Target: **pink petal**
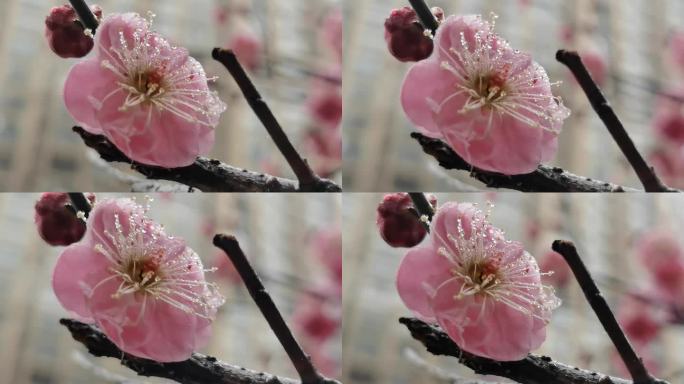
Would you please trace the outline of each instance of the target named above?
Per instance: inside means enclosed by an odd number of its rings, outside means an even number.
[[[437,61],[430,59],[426,59],[415,64],[411,67],[404,80],[401,91],[401,104],[407,116],[412,123],[416,125],[419,131],[423,134],[430,137],[437,138],[441,137],[440,131],[434,121],[432,103],[427,100],[431,99],[436,103],[440,103],[449,93],[444,82],[440,67]]]
[[[396,284],[400,297],[408,308],[426,321],[434,321],[434,314],[430,305],[430,299],[439,285],[452,277],[450,273],[451,265],[445,257],[438,254],[433,248],[425,247],[419,248],[411,248],[402,261],[398,271]]]
[[[86,321],[92,321],[92,314],[86,302],[86,292],[106,276],[106,267],[108,263],[106,259],[100,255],[93,252],[93,244],[86,242],[80,242],[65,248],[58,258],[52,277],[52,286],[56,296],[64,308],[76,314]]]
[[[92,59],[88,59],[80,62],[74,65],[69,72],[65,83],[63,96],[66,108],[76,122],[89,132],[96,134],[102,134],[100,124],[95,115],[100,106],[103,99],[117,88],[115,84],[116,79],[111,71],[103,70],[99,61]]]

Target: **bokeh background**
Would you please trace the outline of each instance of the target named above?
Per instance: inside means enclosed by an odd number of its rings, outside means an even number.
[[[572,240],[609,303],[624,326],[628,328],[639,353],[644,357],[653,373],[673,383],[683,381],[684,356],[680,352],[684,337],[684,327],[672,312],[658,301],[650,298],[631,305],[628,300],[645,295],[653,289],[654,281],[637,254],[637,244],[655,231],[668,233],[677,245],[681,262],[684,256],[679,228],[684,224],[684,199],[678,196],[632,195],[510,194],[436,194],[439,205],[448,201],[474,202],[485,208],[487,200],[495,204],[490,217],[492,223],[506,232],[506,239],[521,241],[527,250],[539,260],[542,270],[556,270],[550,278],[562,276],[564,264],[550,261],[548,254],[554,239]],[[413,383],[436,384],[456,383],[452,378],[473,379],[472,370],[458,364],[456,358],[431,356],[397,319],[411,314],[398,297],[395,285],[396,272],[406,249],[391,248],[381,238],[375,226],[376,215],[375,210],[383,194],[346,194],[343,199],[344,335],[342,358],[344,362],[343,381],[352,383],[405,384]],[[570,365],[626,377],[627,373],[616,365],[618,360],[612,344],[585,299],[578,284],[571,276],[565,283],[553,280],[558,295],[564,303],[552,316],[545,342],[537,352]],[[656,247],[648,256],[654,258],[667,249]],[[638,321],[645,318],[657,318],[661,322]],[[489,377],[495,383],[508,382],[500,378]],[[647,334],[647,342],[635,343]],[[676,277],[681,284],[684,279],[680,272]]]
[[[154,20],[156,30],[176,44],[187,47],[192,55],[203,64],[209,76],[220,76],[213,86],[228,106],[216,131],[216,144],[211,156],[238,167],[290,177],[292,173],[263,128],[245,102],[227,71],[209,56],[213,47],[234,47],[242,61],[250,67],[254,81],[296,146],[318,171],[339,180],[341,137],[338,126],[330,127],[312,112],[309,103],[313,91],[321,88],[321,76],[333,79],[322,83],[332,88],[328,93],[341,93],[339,73],[340,56],[320,34],[323,24],[335,26],[330,20],[342,0],[291,0],[286,2],[271,0],[100,0],[87,2],[102,6],[104,14],[134,11],[144,15],[151,11],[158,16]],[[74,190],[131,191],[140,180],[124,166],[110,167],[97,159],[71,130],[74,123],[63,105],[62,90],[68,69],[79,59],[61,59],[50,50],[43,36],[45,19],[51,7],[65,4],[67,0],[2,0],[0,4],[0,148],[0,191]],[[144,190],[144,183],[134,188]]]
[[[604,91],[642,152],[648,156],[665,145],[653,132],[654,107],[660,93],[669,92],[670,87],[683,85],[684,63],[674,64],[669,45],[676,44],[684,53],[684,38],[673,41],[674,32],[684,33],[684,2],[677,0],[572,0],[429,0],[428,5],[442,7],[447,15],[478,13],[487,17],[492,12],[499,14],[495,30],[516,48],[530,53],[547,71],[552,81],[564,81],[560,87],[554,87],[554,93],[561,96],[573,113],[565,123],[560,139],[560,150],[552,165],[560,166],[574,173],[638,187],[638,181],[565,66],[555,61],[555,52],[561,48],[578,50],[593,61],[592,68],[600,68]],[[409,135],[414,129],[405,116],[399,102],[399,91],[405,74],[411,64],[398,62],[389,54],[384,39],[384,21],[392,9],[407,6],[409,2],[400,0],[345,0],[344,177],[346,189],[355,191],[426,190],[466,191],[483,188],[482,184],[469,178],[467,172],[442,170],[436,161],[423,153],[420,147]],[[677,157],[677,178],[682,178],[681,153]],[[681,185],[681,179],[672,184]]]
[[[218,266],[217,272],[207,274],[207,279],[218,283],[226,301],[217,316],[210,345],[200,352],[207,353],[231,364],[290,377],[298,377],[285,353],[225,256],[210,243],[215,232],[235,234],[286,319],[308,353],[312,354],[317,366],[331,376],[339,376],[341,342],[339,324],[341,313],[340,282],[330,276],[325,262],[335,260],[340,265],[341,252],[339,226],[341,197],[325,195],[222,194],[202,195],[176,194],[172,195],[151,195],[154,200],[149,216],[165,226],[167,233],[184,238],[203,260],[205,267]],[[137,377],[135,373],[121,366],[117,359],[92,357],[58,322],[60,318],[68,316],[55,297],[50,284],[51,273],[62,247],[49,247],[39,237],[33,223],[33,206],[39,194],[0,194],[0,297],[0,383],[37,384],[164,383],[169,381]],[[321,319],[328,319],[325,338],[321,333]],[[98,199],[125,195],[97,194]],[[144,203],[144,195],[137,195],[138,202]]]

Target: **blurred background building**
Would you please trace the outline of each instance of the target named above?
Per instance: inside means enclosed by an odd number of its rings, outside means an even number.
[[[326,256],[341,255],[339,233],[340,197],[322,195],[272,195],[268,194],[230,195],[177,195],[155,195],[149,216],[166,227],[166,232],[182,238],[200,255],[206,267],[218,266],[217,272],[207,274],[207,280],[218,282],[227,302],[217,314],[210,345],[200,352],[212,355],[231,364],[290,377],[298,377],[288,358],[223,253],[211,244],[214,233],[235,234],[286,319],[319,368],[329,375],[338,377],[340,368],[341,333],[339,326],[341,307],[339,295],[328,287],[341,284],[329,276]],[[69,315],[59,304],[51,288],[51,273],[62,247],[49,247],[39,237],[33,224],[33,206],[39,194],[0,194],[0,301],[0,383],[43,384],[157,383],[168,381],[138,377],[115,359],[92,357],[57,321]],[[317,319],[317,304],[323,305],[325,313],[337,326],[329,327],[325,341],[310,319]],[[337,237],[323,236],[329,247],[321,248],[321,234],[337,233]],[[122,195],[98,194],[99,199]],[[137,196],[139,202],[144,203],[142,194]]]
[[[679,52],[684,52],[684,38],[672,39],[674,32],[684,33],[684,23],[679,15],[684,14],[684,2],[677,0],[576,0],[570,1],[539,0],[429,0],[428,5],[442,7],[446,15],[478,13],[487,17],[491,11],[499,15],[495,30],[515,48],[530,53],[547,71],[552,81],[564,81],[560,87],[554,87],[554,93],[561,96],[573,114],[565,123],[559,142],[560,150],[552,165],[560,166],[576,174],[639,187],[637,179],[565,66],[554,60],[557,49],[578,49],[591,63],[595,77],[601,77],[605,93],[637,145],[646,156],[664,146],[653,130],[654,110],[659,94],[671,91],[671,87],[678,86],[683,89],[684,61],[675,64],[669,47],[676,43]],[[407,121],[399,101],[400,87],[410,64],[399,62],[389,54],[384,39],[384,21],[392,9],[407,6],[409,2],[398,0],[345,0],[345,54],[344,179],[346,189],[362,191],[415,190],[445,190],[464,191],[483,188],[482,184],[469,178],[467,172],[442,170],[434,159],[424,154],[419,145],[408,135],[416,129]],[[682,176],[681,160],[677,160],[678,179]],[[681,185],[681,180],[671,183]]]
[[[666,231],[676,244],[680,264],[684,259],[680,230],[684,222],[684,201],[679,196],[520,194],[437,194],[438,204],[451,201],[479,203],[483,209],[487,200],[495,204],[490,217],[492,223],[506,232],[506,239],[520,241],[539,261],[542,269],[557,271],[550,278],[562,276],[564,263],[549,259],[552,242],[557,239],[571,240],[576,244],[579,252],[636,348],[654,374],[671,382],[681,382],[684,357],[680,352],[684,336],[684,326],[680,316],[653,296],[654,279],[640,258],[636,248],[654,231]],[[411,315],[398,296],[394,280],[400,263],[407,250],[392,248],[383,241],[375,226],[377,204],[382,200],[383,194],[346,194],[343,201],[344,305],[343,382],[389,384],[455,384],[454,376],[466,380],[474,377],[471,370],[459,364],[456,358],[431,356],[397,319]],[[629,374],[621,368],[614,347],[589,306],[578,284],[571,275],[566,281],[550,280],[564,304],[553,313],[545,342],[537,352],[569,365],[625,377]],[[644,256],[656,259],[668,250],[661,241]],[[681,273],[676,276],[681,288],[684,277]],[[509,382],[492,376],[491,381],[498,383]],[[628,299],[640,300],[637,306]],[[643,318],[660,320],[652,323]],[[667,268],[676,269],[673,262]]]
[[[312,133],[324,129],[307,104],[313,89],[322,78],[341,89],[339,74],[340,57],[321,36],[320,30],[339,6],[341,0],[292,0],[285,2],[270,0],[191,0],[173,1],[151,0],[103,0],[88,2],[101,5],[105,14],[134,11],[144,16],[149,11],[155,13],[154,28],[171,41],[188,49],[204,66],[209,76],[220,76],[212,86],[228,106],[216,131],[216,143],[211,156],[238,167],[292,177],[292,173],[263,128],[247,105],[228,72],[209,55],[214,47],[234,48],[244,65],[249,68],[256,84],[296,146],[321,173],[334,178],[339,168],[341,146],[339,126],[328,130],[323,145]],[[67,0],[5,0],[0,3],[0,129],[0,190],[11,191],[74,190],[128,191],[138,178],[123,166],[112,168],[100,161],[71,130],[74,123],[64,107],[62,91],[67,72],[77,59],[61,59],[51,52],[43,36],[45,18],[51,7],[65,4]]]

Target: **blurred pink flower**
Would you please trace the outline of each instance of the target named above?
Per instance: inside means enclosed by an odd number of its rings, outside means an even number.
[[[315,123],[327,128],[335,129],[339,126],[342,120],[343,112],[343,107],[341,90],[339,86],[330,83],[326,81],[314,81],[307,102],[307,108]]]
[[[684,148],[680,148],[666,145],[652,152],[649,157],[649,161],[666,184],[675,188],[684,188]]]
[[[64,89],[65,104],[72,117],[88,131],[95,134],[103,134],[131,159],[142,163],[165,167],[178,167],[190,165],[197,156],[209,152],[214,142],[214,130],[226,106],[218,97],[216,93],[209,90],[205,73],[200,63],[188,55],[187,49],[173,46],[158,34],[149,30],[150,24],[137,13],[111,14],[99,26],[95,40],[95,55],[75,65],[68,74]]]
[[[341,60],[343,55],[343,20],[342,9],[338,7],[334,7],[328,14],[323,22],[323,29],[322,33],[324,45],[329,46],[336,55],[339,60]]]
[[[243,30],[233,35],[228,44],[229,49],[233,50],[239,61],[244,67],[251,71],[255,71],[262,65],[263,59],[263,44],[258,35],[251,31],[247,30]]]
[[[134,355],[162,362],[181,361],[190,357],[191,353],[208,342],[212,323],[218,307],[223,304],[223,298],[212,284],[205,281],[203,266],[197,254],[180,239],[165,234],[162,228],[145,216],[147,211],[129,199],[116,199],[98,202],[90,214],[87,224],[87,231],[83,240],[66,248],[59,257],[53,273],[53,289],[62,306],[87,321],[95,323],[121,350]]]
[[[669,145],[673,144],[679,147],[684,146],[684,87],[679,88],[666,91],[667,95],[660,96],[656,104],[653,126],[657,134]]]
[[[323,300],[307,296],[303,296],[298,302],[294,313],[292,319],[293,324],[298,333],[311,342],[318,343],[323,343],[329,340],[340,329],[341,323],[339,316],[329,309]]]
[[[70,203],[69,196],[65,193],[47,192],[42,194],[35,205],[34,220],[40,237],[47,243],[53,246],[67,246],[80,240],[83,236],[86,230],[85,222],[76,216],[76,213],[68,209],[66,205]],[[95,195],[90,194],[88,197],[91,203],[95,201]]]
[[[342,159],[342,139],[340,130],[317,129],[308,132],[304,138],[304,144],[308,154],[311,156],[310,162],[312,167],[317,174],[327,177],[340,170]]]
[[[239,274],[234,265],[230,259],[223,250],[220,250],[215,253],[214,260],[215,261],[211,264],[216,271],[216,276],[222,279],[226,282],[232,285],[238,285],[243,281]]]
[[[52,51],[62,58],[79,58],[88,54],[92,49],[94,44],[92,36],[87,36],[83,27],[75,11],[71,5],[65,4],[65,5],[53,7],[50,11],[49,15],[46,17],[44,35]],[[92,5],[90,8],[98,20],[102,17],[102,9],[97,5]]]
[[[541,162],[551,160],[557,151],[557,138],[564,120],[571,114],[558,97],[553,96],[549,79],[544,69],[527,54],[514,50],[492,30],[492,24],[475,15],[463,16],[451,16],[440,26],[435,37],[435,49],[430,57],[413,65],[405,78],[401,93],[402,106],[408,117],[421,133],[431,137],[443,139],[462,157],[475,167],[510,175],[532,172]]]
[[[608,77],[608,66],[604,55],[597,50],[590,49],[580,51],[581,58],[587,69],[596,83],[600,86],[605,85]],[[576,79],[570,74],[576,85],[577,83]]]
[[[540,270],[545,273],[542,277],[543,281],[556,287],[564,287],[569,282],[573,275],[571,270],[564,258],[556,252],[552,251],[549,251],[540,258],[539,264]]]
[[[684,250],[677,237],[675,237],[671,231],[660,229],[643,234],[637,241],[636,246],[637,253],[642,263],[650,275],[657,289],[670,301],[682,302],[681,296],[684,294]]]
[[[405,62],[414,62],[423,60],[429,57],[433,50],[434,44],[432,38],[425,34],[425,30],[419,21],[416,12],[410,7],[406,6],[401,8],[392,10],[389,16],[385,21],[385,32],[384,36],[388,49],[393,56],[400,61]],[[441,8],[435,7],[431,10],[439,22],[444,21],[444,13]]]
[[[542,285],[539,269],[533,257],[525,251],[520,243],[505,240],[501,231],[488,223],[485,215],[472,204],[449,202],[439,208],[431,224],[430,242],[427,246],[410,249],[402,261],[397,276],[397,287],[400,297],[409,309],[424,320],[438,323],[463,350],[482,356],[503,361],[519,360],[542,344],[546,336],[546,326],[550,319],[551,311],[560,305],[560,300],[556,298],[551,287]]]
[[[620,302],[617,317],[618,321],[629,338],[630,341],[641,345],[646,345],[653,341],[658,335],[665,323],[665,318],[656,314],[653,306],[649,306],[646,302],[633,298],[627,297]]]
[[[675,62],[680,68],[683,73],[684,71],[684,30],[680,30],[675,32],[670,39],[669,46],[671,54]]]
[[[320,231],[313,236],[312,243],[312,249],[314,256],[318,259],[335,282],[341,285],[342,281],[342,235],[339,227],[336,226],[331,229]]]
[[[376,222],[380,235],[387,244],[393,247],[400,247],[409,248],[418,245],[425,237],[427,233],[421,220],[412,209],[416,210],[408,193],[393,193],[384,195],[382,202],[377,206]],[[428,200],[435,209],[438,201],[434,195],[429,195]]]

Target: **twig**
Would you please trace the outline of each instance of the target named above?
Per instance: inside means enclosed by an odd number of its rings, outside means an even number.
[[[246,72],[239,62],[233,51],[219,48],[215,48],[212,52],[212,57],[223,65],[230,73],[237,83],[249,105],[262,123],[279,150],[285,158],[295,174],[299,182],[300,190],[309,192],[320,191],[321,184],[326,182],[316,175],[310,167],[305,159],[303,159],[294,147],[282,127],[269,107],[263,99]]]
[[[102,159],[109,162],[118,162],[130,164],[132,169],[153,180],[165,180],[177,182],[197,189],[204,192],[302,192],[296,181],[236,168],[223,163],[217,160],[200,157],[190,166],[170,169],[146,165],[132,161],[104,136],[89,133],[80,127],[73,127],[74,132],[80,135],[87,146],[97,151]],[[321,180],[317,185],[317,192],[338,192],[342,189],[331,180]]]
[[[303,384],[340,384],[335,381],[323,377],[318,372],[295,338],[261,281],[244,254],[236,238],[232,236],[222,235],[216,235],[213,240],[214,245],[224,251],[230,259],[244,282],[251,296],[288,355],[299,375]]]
[[[640,153],[618,117],[596,83],[592,78],[577,52],[559,50],[556,55],[557,60],[567,66],[576,78],[578,82],[586,94],[593,108],[601,119],[636,173],[647,192],[672,192],[673,190],[664,185],[655,172],[653,168],[648,165]]]
[[[69,319],[61,319],[60,323],[68,328],[75,340],[83,344],[92,355],[99,357],[112,357],[120,360],[122,364],[136,372],[141,376],[166,378],[185,384],[204,384],[208,383],[225,384],[300,384],[299,381],[279,377],[266,373],[252,371],[245,368],[230,365],[220,361],[215,358],[194,352],[190,359],[182,362],[162,363],[133,356],[122,351],[106,337],[103,333],[93,326]]]
[[[424,27],[431,30],[433,36],[440,25],[434,15],[432,14],[431,10],[424,0],[409,0],[410,4],[416,12],[416,14]]]
[[[84,0],[69,0],[72,6],[79,18],[83,25],[87,28],[94,34],[99,24],[96,17],[92,12],[89,7]]]
[[[616,348],[634,380],[635,384],[645,384],[664,383],[655,379],[649,374],[642,361],[637,355],[617,321],[613,313],[598,288],[591,275],[578,254],[573,242],[557,240],[552,244],[552,249],[563,256],[573,272],[588,301]]]
[[[469,171],[471,177],[480,181],[490,188],[500,188],[511,189],[526,192],[630,192],[636,192],[637,190],[606,182],[583,177],[567,172],[560,168],[541,165],[533,172],[529,174],[511,176],[482,170],[474,167],[468,163],[457,154],[445,143],[438,139],[430,138],[419,133],[410,134],[422,147],[425,153],[435,158],[443,168]]]
[[[411,199],[420,219],[424,216],[428,217],[426,222],[421,219],[421,222],[428,233],[430,232],[430,228],[429,224],[432,220],[434,213],[434,209],[428,200],[424,193],[417,192],[419,193],[407,193]]]
[[[91,210],[91,205],[84,193],[68,193],[72,205],[75,209],[76,213],[80,211],[84,213],[85,218],[88,217]]]
[[[460,363],[468,367],[478,374],[487,375],[494,375],[511,379],[525,384],[632,384],[632,382],[600,373],[573,367],[553,360],[546,356],[530,354],[523,360],[502,362],[474,355],[463,350],[455,343],[441,329],[414,318],[402,318],[398,321],[407,327],[413,338],[421,342],[431,354],[458,357]]]

